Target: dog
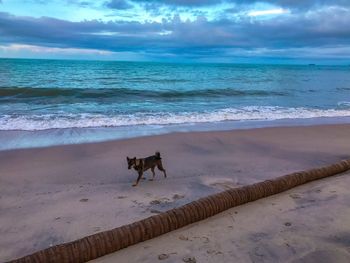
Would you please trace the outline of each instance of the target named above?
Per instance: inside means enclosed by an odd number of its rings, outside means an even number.
[[[144,171],[151,169],[152,173],[152,179],[149,181],[153,181],[155,174],[154,170],[157,165],[158,169],[164,173],[164,177],[166,178],[167,177],[166,172],[162,164],[161,158],[160,156],[160,152],[156,152],[155,155],[154,155],[144,158],[137,159],[136,157],[132,158],[127,157],[128,169],[134,168],[138,173],[138,177],[136,181],[132,186],[137,186],[139,182],[142,177]]]

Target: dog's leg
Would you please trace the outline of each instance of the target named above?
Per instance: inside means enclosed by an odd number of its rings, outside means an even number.
[[[152,178],[148,180],[153,181],[155,176],[155,173],[154,168],[156,167],[151,167],[152,177]]]
[[[143,173],[142,171],[137,172],[139,173],[138,177],[136,181],[132,186],[137,186],[139,182],[142,177]]]
[[[158,169],[164,173],[164,177],[166,178],[167,177],[166,172],[166,171],[163,167],[161,161],[157,166]]]

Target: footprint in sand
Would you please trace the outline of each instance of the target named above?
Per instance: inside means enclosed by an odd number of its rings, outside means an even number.
[[[179,238],[180,240],[187,241],[189,240],[189,238],[184,236],[185,235],[180,235]]]
[[[167,254],[160,254],[159,256],[158,254],[158,259],[161,260],[163,260],[169,258],[169,255]]]
[[[195,258],[196,257],[184,257],[183,260],[183,262],[188,263],[196,263],[197,262]]]
[[[158,205],[162,203],[167,204],[165,203],[169,203],[169,199],[167,198],[159,198],[161,199],[156,199],[150,202],[151,205]]]
[[[158,214],[163,212],[160,211],[155,209],[151,209],[150,212],[153,213]]]
[[[185,197],[185,195],[182,195],[176,194],[172,197],[174,201],[175,200],[181,199]]]
[[[158,259],[161,260],[162,260],[166,259],[170,257],[170,255],[175,254],[177,254],[177,252],[171,252],[173,253],[166,254],[162,254],[158,255]]]
[[[220,251],[217,251],[212,249],[208,249],[210,250],[207,250],[207,254],[213,254],[217,255],[220,254],[224,254]]]
[[[289,196],[293,199],[301,199],[301,196],[300,195],[295,193],[296,194],[290,194]]]
[[[196,237],[192,237],[195,239],[199,239],[204,243],[209,243],[210,241],[211,240],[207,237],[206,236],[198,237],[194,236]]]
[[[90,199],[86,198],[82,198],[84,199],[81,199],[78,201],[82,202],[86,202]]]

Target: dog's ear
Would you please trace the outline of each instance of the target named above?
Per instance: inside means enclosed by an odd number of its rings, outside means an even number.
[[[136,157],[132,158],[136,161]]]
[[[130,160],[131,159],[127,156],[126,158],[128,162]]]

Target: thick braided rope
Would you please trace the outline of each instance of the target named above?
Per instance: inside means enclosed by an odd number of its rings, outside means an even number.
[[[127,247],[158,236],[190,224],[207,218],[233,207],[262,198],[282,192],[305,183],[341,173],[350,169],[350,160],[345,160],[338,163],[325,167],[289,174],[273,179],[238,188],[227,190],[192,202],[180,207],[172,209],[166,212],[152,216],[142,220],[107,231],[102,232],[67,243],[54,246],[15,260],[9,262],[13,263],[37,263],[42,262],[73,263],[86,262]]]

